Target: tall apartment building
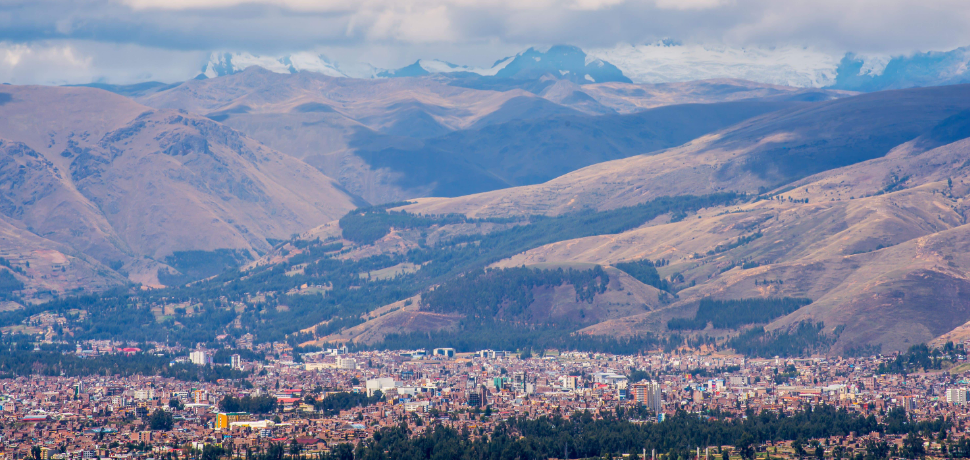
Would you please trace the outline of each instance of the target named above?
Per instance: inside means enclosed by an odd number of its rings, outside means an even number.
[[[189,358],[193,364],[203,366],[212,364],[212,356],[206,352],[201,350],[191,351]]]
[[[662,412],[662,395],[659,383],[655,382],[644,382],[642,383],[636,383],[630,386],[629,391],[629,395],[633,401],[642,404],[656,413]]]
[[[951,404],[958,405],[963,405],[967,404],[967,388],[952,388],[947,390],[946,391],[946,401]]]
[[[485,387],[484,386],[470,389],[468,394],[467,401],[467,405],[474,407],[483,407],[488,405],[488,393]]]

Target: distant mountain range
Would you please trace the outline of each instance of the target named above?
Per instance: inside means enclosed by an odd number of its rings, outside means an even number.
[[[557,45],[546,51],[531,48],[514,56],[503,58],[488,68],[475,68],[437,60],[421,60],[400,69],[386,70],[371,68],[353,71],[345,70],[322,55],[299,53],[276,58],[257,56],[247,53],[214,53],[197,78],[211,78],[233,74],[255,65],[277,73],[295,73],[299,71],[311,71],[330,76],[369,78],[418,77],[444,73],[455,78],[502,80],[535,80],[551,74],[558,79],[571,81],[578,84],[612,82],[631,82],[620,69],[605,61],[589,57],[584,51],[575,46]]]
[[[540,71],[528,62],[562,62],[576,48],[524,56],[526,63],[507,62],[503,70],[513,77],[482,81],[480,75],[458,79],[442,77],[354,79],[330,77],[310,72],[281,75],[257,66],[226,77],[189,81],[177,87],[132,97],[149,106],[202,114],[311,165],[338,181],[346,190],[374,205],[421,196],[455,196],[541,182],[591,164],[672,147],[754,116],[789,105],[844,96],[843,92],[775,86],[728,80],[662,85],[641,85],[619,82],[581,85],[568,80],[528,78]],[[689,106],[650,110],[684,103]],[[740,102],[731,106],[712,104],[721,102]]]
[[[0,313],[1,326],[54,307],[33,304],[82,292],[108,292],[86,305],[66,299],[60,310],[83,309],[95,320],[69,324],[76,338],[101,337],[118,316],[107,308],[146,314],[112,338],[128,340],[171,335],[192,343],[215,340],[216,335],[252,333],[264,341],[290,336],[322,345],[341,341],[480,349],[548,348],[541,337],[574,338],[587,344],[685,337],[724,339],[755,333],[758,343],[806,342],[786,354],[889,352],[931,340],[962,340],[970,330],[970,84],[882,91],[875,89],[963,82],[965,50],[881,59],[849,55],[830,62],[799,48],[747,51],[704,49],[667,42],[605,54],[566,46],[527,51],[481,70],[430,60],[393,71],[369,69],[369,78],[349,78],[337,63],[308,54],[276,58],[223,54],[204,70],[213,76],[170,85],[158,83],[92,88],[3,85],[0,92],[0,302],[17,302]],[[732,71],[731,59],[748,59],[750,72],[808,81],[809,89],[730,79],[648,84],[623,81],[674,71],[636,57],[652,54],[676,63],[678,52]],[[700,322],[704,299],[757,307],[780,302],[783,309],[731,324]],[[172,290],[109,290],[129,282]],[[187,308],[193,313],[167,319],[166,308]],[[533,273],[520,267],[564,270]],[[855,88],[865,93],[813,86]]]
[[[343,66],[319,54],[304,52],[274,57],[253,55],[249,53],[213,53],[197,78],[210,78],[237,73],[251,66],[257,65],[277,73],[316,72],[335,77],[374,78],[419,77],[433,75],[445,76],[453,80],[452,84],[482,89],[508,89],[514,86],[533,91],[531,83],[544,78],[569,81],[578,84],[613,82],[664,83],[723,78],[741,79],[776,85],[837,89],[868,92],[881,90],[943,85],[970,82],[970,75],[967,71],[970,60],[970,48],[959,48],[943,52],[934,51],[903,56],[866,55],[847,53],[841,57],[803,47],[737,48],[722,46],[688,45],[672,40],[664,40],[654,43],[632,46],[628,45],[585,51],[575,46],[557,45],[545,51],[533,48],[497,61],[490,67],[480,68],[431,59],[422,59],[400,69],[379,69],[368,65],[355,67]]]

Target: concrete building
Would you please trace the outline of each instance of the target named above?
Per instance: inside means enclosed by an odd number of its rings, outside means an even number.
[[[949,404],[960,405],[965,405],[967,402],[967,388],[952,388],[946,390],[946,400]]]
[[[228,429],[233,423],[242,421],[249,415],[244,412],[231,412],[229,413],[218,413],[216,417],[215,426],[215,430],[221,430]]]
[[[605,372],[597,372],[592,374],[593,379],[594,383],[601,383],[616,386],[627,383],[628,378],[624,375],[618,374],[611,371]]]
[[[566,389],[576,389],[579,384],[579,376],[560,376],[559,379],[561,386]]]
[[[365,386],[368,396],[372,396],[376,390],[386,394],[388,390],[399,386],[391,377],[386,377],[384,378],[369,379],[365,382]]]
[[[642,404],[656,413],[662,412],[662,395],[659,383],[655,382],[645,382],[643,383],[637,383],[632,385],[629,390],[629,395],[634,402]]]
[[[353,358],[337,358],[337,369],[352,370],[357,368],[357,361]]]
[[[448,358],[453,358],[455,355],[455,348],[434,348],[433,351],[433,356],[438,356]]]
[[[191,363],[202,366],[212,364],[212,356],[206,352],[201,350],[197,350],[190,353],[189,358]]]

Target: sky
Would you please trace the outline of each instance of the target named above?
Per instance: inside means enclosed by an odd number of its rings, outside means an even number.
[[[0,0],[0,81],[17,84],[128,83],[151,80],[173,82],[195,77],[212,52],[245,52],[271,56],[310,50],[345,65],[369,64],[382,68],[398,68],[421,58],[441,59],[465,65],[486,67],[501,58],[534,46],[570,44],[590,49],[649,43],[667,37],[686,43],[738,47],[802,46],[837,55],[850,51],[865,54],[905,55],[917,51],[946,50],[970,44],[970,1],[964,0],[325,0]]]

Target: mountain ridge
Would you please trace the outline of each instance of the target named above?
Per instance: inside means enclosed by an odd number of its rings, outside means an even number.
[[[836,55],[805,47],[737,48],[721,45],[684,44],[675,40],[663,40],[639,45],[620,44],[612,48],[581,49],[571,45],[555,45],[544,51],[534,48],[498,60],[489,68],[480,68],[431,59],[420,59],[403,68],[383,70],[367,65],[345,70],[325,56],[309,52],[300,52],[277,57],[259,56],[248,53],[213,52],[198,78],[211,78],[238,73],[255,64],[280,73],[312,71],[335,77],[388,78],[440,76],[450,78],[453,84],[478,88],[519,87],[537,93],[548,85],[540,82],[541,77],[574,82],[581,85],[616,81],[657,84],[724,78],[742,79],[764,83],[809,88],[822,88],[869,92],[890,89],[970,83],[967,71],[970,54],[966,46],[945,51],[916,52],[902,55],[863,55],[849,51]]]
[[[139,97],[139,101],[149,106],[200,113],[242,132],[267,145],[309,163],[336,180],[351,193],[375,204],[432,195],[453,195],[501,188],[524,183],[512,180],[508,170],[495,172],[502,144],[516,143],[525,152],[549,152],[555,144],[565,149],[562,154],[532,168],[535,172],[530,183],[547,179],[600,158],[614,158],[668,147],[687,140],[681,133],[702,134],[727,125],[728,119],[712,124],[721,110],[714,106],[696,112],[701,130],[686,130],[667,122],[672,134],[658,133],[635,146],[637,134],[655,128],[637,126],[638,112],[685,102],[713,103],[727,101],[753,105],[798,103],[802,97],[827,99],[848,96],[844,91],[804,90],[728,80],[656,86],[643,86],[619,82],[581,85],[559,79],[539,95],[517,88],[505,91],[485,90],[453,85],[436,77],[380,79],[374,80],[337,78],[309,72],[278,74],[253,66],[242,73],[212,79],[189,81],[177,87]],[[619,116],[625,131],[611,130],[625,145],[621,156],[616,149],[578,162],[584,143],[563,141],[583,134],[568,128],[565,123],[602,126],[607,120],[598,115]],[[494,145],[491,164],[441,147],[456,138],[472,139],[484,146]],[[779,98],[762,102],[741,99]],[[557,129],[550,125],[555,120],[564,124]],[[504,125],[503,133],[488,127]]]
[[[71,247],[106,266],[110,265],[150,284],[156,284],[153,271],[166,268],[158,262],[145,264],[143,260],[159,261],[176,251],[238,248],[258,254],[271,248],[266,238],[284,238],[303,229],[338,217],[355,206],[352,198],[338,189],[330,179],[303,163],[265,147],[235,131],[207,119],[184,112],[153,109],[98,89],[4,86],[1,91],[11,97],[0,109],[0,148],[5,151],[2,177],[7,191],[0,212],[23,223],[32,233]]]

